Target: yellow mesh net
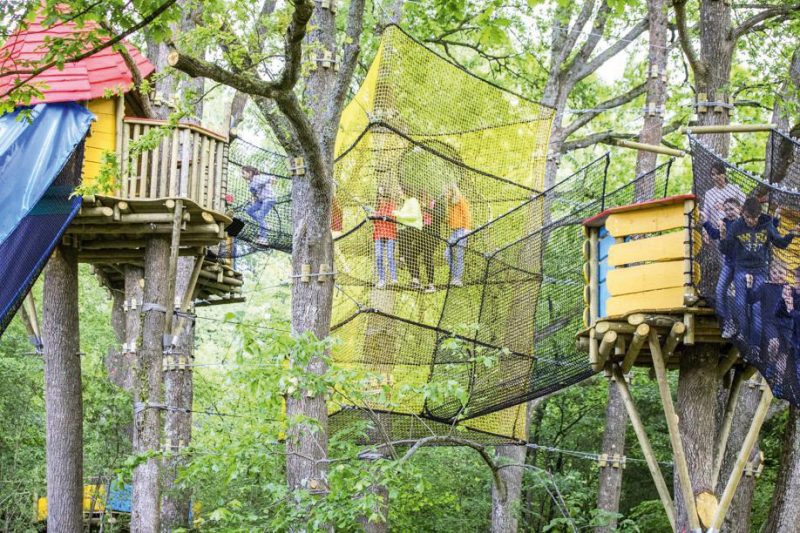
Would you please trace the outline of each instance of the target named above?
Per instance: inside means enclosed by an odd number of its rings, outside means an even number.
[[[451,432],[456,425],[483,442],[513,442],[526,438],[524,401],[532,388],[534,365],[534,314],[541,283],[542,236],[525,238],[543,225],[544,205],[541,191],[553,111],[475,77],[423,47],[396,27],[389,27],[365,80],[344,112],[337,137],[335,174],[337,185],[332,219],[337,277],[332,326],[334,336],[340,340],[332,354],[337,365],[378,373],[393,393],[376,395],[365,405],[337,406],[331,422],[335,429],[355,420],[379,420],[383,436],[396,440]]]

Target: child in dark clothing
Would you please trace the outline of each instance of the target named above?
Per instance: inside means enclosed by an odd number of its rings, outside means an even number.
[[[731,224],[722,239],[720,247],[722,253],[733,257],[734,267],[734,285],[737,306],[746,313],[736,314],[743,317],[750,311],[750,321],[742,320],[748,327],[749,331],[744,338],[753,346],[759,346],[762,331],[761,302],[756,302],[749,306],[747,302],[748,290],[758,294],[766,280],[768,265],[772,246],[787,248],[797,233],[789,233],[785,236],[780,235],[774,225],[772,217],[762,213],[760,204],[756,198],[750,197],[744,203],[741,217]]]
[[[732,253],[726,253],[721,250],[723,259],[715,294],[715,305],[718,316],[723,320],[722,338],[731,338],[735,332],[735,325],[728,313],[728,291],[734,277],[734,259]],[[731,197],[724,201],[723,207],[724,215],[717,228],[709,221],[704,222],[703,227],[711,240],[719,240],[724,239],[732,225],[740,215],[741,203],[737,198]]]

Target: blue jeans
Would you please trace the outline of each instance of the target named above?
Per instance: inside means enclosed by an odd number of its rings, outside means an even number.
[[[730,318],[727,310],[728,304],[728,290],[734,278],[734,266],[726,260],[724,260],[720,272],[718,281],[716,286],[715,297],[716,300],[715,305],[717,315],[724,320]]]
[[[265,221],[266,217],[274,206],[276,202],[270,199],[271,200],[255,200],[247,207],[246,212],[259,226],[259,238],[266,238],[267,229]]]
[[[766,280],[766,272],[760,271],[749,272],[745,270],[737,269],[734,274],[735,302],[733,312],[733,316],[738,317],[739,328],[747,341],[750,345],[759,348],[761,344],[762,321],[761,310],[761,303],[760,299],[748,305],[747,298],[750,293],[759,292],[763,286]],[[753,277],[752,287],[748,289],[746,282],[746,275],[750,273]]]
[[[467,239],[463,238],[467,233],[466,228],[460,228],[453,231],[449,237],[447,246],[445,250],[445,259],[450,268],[453,281],[461,281],[464,269],[464,256]]]
[[[390,239],[378,239],[374,241],[375,243],[375,254],[376,268],[379,282],[384,283],[385,281],[384,262],[384,256],[388,264],[392,282],[397,280],[397,274],[394,255],[395,245],[396,240]]]

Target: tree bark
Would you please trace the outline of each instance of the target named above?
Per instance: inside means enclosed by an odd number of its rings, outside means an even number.
[[[602,448],[602,452],[610,457],[616,454],[623,457],[625,450],[625,440],[628,418],[620,392],[613,379],[608,379],[608,396]],[[614,516],[619,512],[619,505],[622,483],[623,471],[622,467],[614,467],[610,461],[606,466],[600,468],[600,475],[598,493],[598,509]],[[603,526],[597,527],[594,531],[603,533],[615,531],[617,526],[617,517],[613,516],[608,519]]]
[[[76,250],[58,246],[49,261],[45,273],[43,304],[43,327],[46,428],[47,480],[48,513],[47,526],[49,531],[68,533],[82,532],[83,473],[81,371],[79,331],[78,280],[78,267]]]
[[[182,448],[186,447],[191,440],[193,393],[193,372],[192,368],[194,343],[194,320],[186,319],[179,335],[179,339],[172,359],[183,357],[188,366],[176,368],[172,367],[164,372],[164,384],[166,404],[169,408],[165,414],[165,438],[169,448],[169,455],[165,458],[162,478],[164,490],[162,501],[162,531],[168,532],[178,528],[188,528],[190,524],[191,491],[187,488],[177,488],[175,484],[179,470],[185,463],[180,455]],[[179,257],[176,284],[176,309],[183,299],[190,283],[195,261],[203,258]]]
[[[701,344],[686,350],[681,358],[676,410],[679,420],[679,427],[688,466],[694,496],[704,491],[713,492],[712,481],[716,419],[718,378],[717,367],[719,356],[717,345],[711,344]],[[676,524],[678,532],[684,528],[689,531],[688,517],[680,488],[680,483],[676,468],[674,480],[674,491],[676,507]]]
[[[776,481],[769,515],[763,531],[782,533],[795,533],[800,532],[800,481],[800,407],[790,406],[788,419],[783,439],[783,448],[780,460],[780,467]]]
[[[521,466],[501,468],[499,474],[506,487],[506,494],[504,499],[496,486],[492,484],[492,512],[491,529],[492,533],[513,533],[517,532],[522,489],[522,480],[525,469]],[[527,447],[519,445],[496,446],[496,456],[498,464],[507,464],[524,465]]]
[[[134,397],[134,452],[138,454],[157,454],[160,450],[163,431],[163,416],[164,394],[162,360],[162,341],[166,310],[172,311],[172,302],[167,302],[168,271],[170,251],[169,238],[153,236],[148,240],[145,251],[143,308],[142,313],[142,334],[137,367]],[[155,533],[160,531],[161,488],[160,477],[160,458],[151,456],[133,470],[133,505],[131,519],[131,530],[143,533]]]

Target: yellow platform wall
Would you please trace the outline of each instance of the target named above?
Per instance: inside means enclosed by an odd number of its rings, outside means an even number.
[[[100,98],[88,102],[87,108],[95,115],[96,119],[91,126],[89,135],[86,140],[83,168],[83,186],[91,185],[100,173],[103,152],[115,152],[116,148],[117,121],[116,114],[117,98]]]

